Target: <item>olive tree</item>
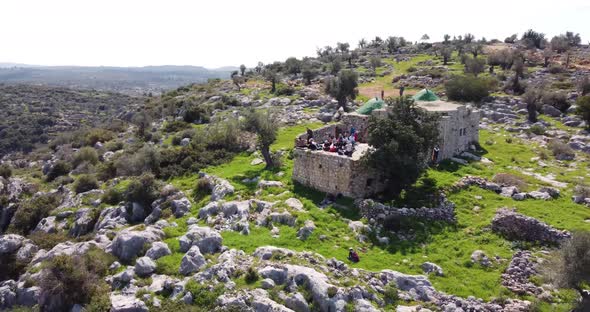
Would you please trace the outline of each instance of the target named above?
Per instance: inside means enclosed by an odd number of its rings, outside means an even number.
[[[375,148],[367,153],[364,159],[369,166],[382,173],[387,185],[387,193],[396,196],[404,189],[413,184],[427,168],[427,162],[439,138],[438,118],[437,114],[432,114],[417,106],[411,98],[406,96],[394,100],[390,98],[386,100],[391,108],[391,111],[386,118],[372,117],[369,122],[368,129],[368,143]]]
[[[252,109],[245,114],[245,119],[243,125],[245,130],[255,133],[257,136],[258,145],[265,161],[267,168],[272,168],[274,165],[272,157],[270,153],[270,145],[276,141],[278,130],[278,124],[276,114],[269,110],[265,111]]]
[[[355,71],[349,70],[342,70],[337,77],[333,77],[327,80],[325,88],[326,92],[335,98],[338,102],[339,107],[343,107],[343,109],[347,110],[346,104],[349,99],[355,99],[358,92],[357,88],[358,84],[358,75]]]

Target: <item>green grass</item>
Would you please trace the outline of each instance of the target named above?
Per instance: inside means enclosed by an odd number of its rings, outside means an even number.
[[[236,188],[236,193],[245,198],[253,196],[257,186],[241,183],[242,178],[259,176],[264,179],[283,181],[285,189],[264,190],[259,198],[270,201],[280,201],[277,207],[283,207],[282,201],[290,197],[295,197],[301,200],[307,212],[293,213],[298,219],[296,227],[278,226],[280,233],[279,238],[272,238],[269,229],[251,224],[251,234],[246,236],[232,231],[222,231],[224,245],[251,253],[259,246],[272,245],[302,251],[314,251],[328,258],[334,257],[347,262],[350,266],[375,271],[389,269],[411,274],[423,274],[419,266],[427,260],[442,266],[446,276],[430,278],[436,288],[448,293],[465,297],[472,296],[488,300],[501,295],[500,278],[513,253],[514,244],[489,231],[489,225],[497,209],[504,206],[516,208],[518,212],[537,218],[560,229],[590,229],[590,224],[583,220],[590,219],[590,210],[570,201],[572,184],[563,190],[560,198],[550,201],[527,200],[519,202],[488,191],[473,187],[450,194],[449,199],[456,203],[457,225],[416,223],[416,240],[400,241],[391,236],[392,242],[389,246],[380,246],[371,242],[359,243],[354,234],[348,227],[346,219],[359,220],[359,215],[350,199],[341,199],[337,205],[323,209],[317,208],[324,195],[296,184],[291,179],[293,160],[283,157],[283,167],[277,170],[265,170],[263,166],[249,165],[254,156],[243,154],[237,156],[230,162],[223,165],[207,168],[207,172],[230,180]],[[575,170],[566,171],[563,167],[572,163],[559,163],[553,159],[545,160],[550,166],[543,168],[530,159],[536,157],[544,148],[513,138],[509,141],[510,134],[503,131],[493,132],[483,130],[479,132],[483,156],[491,160],[492,164],[476,162],[463,166],[444,164],[428,170],[428,176],[434,179],[438,187],[447,188],[466,175],[482,176],[491,179],[498,171],[519,175],[529,184],[527,190],[533,190],[547,184],[522,173],[525,169],[542,174],[554,174],[558,181],[570,183],[588,180],[586,166],[579,165]],[[175,253],[158,260],[158,269],[167,272],[177,272],[181,257],[175,250],[176,238],[184,233],[185,225],[180,222],[180,229],[166,231],[167,241]],[[282,129],[272,150],[291,149],[295,135],[305,132],[306,124]],[[480,249],[491,257],[499,256],[503,261],[487,269],[470,263],[471,252]],[[314,233],[305,242],[296,238],[297,229],[307,219],[313,220],[316,226]],[[361,249],[361,262],[354,264],[345,260],[350,246]],[[194,184],[195,176],[173,180],[174,184],[183,189],[190,189]],[[474,210],[474,206],[480,206],[479,212]],[[286,190],[287,194],[276,196]],[[309,126],[315,128],[320,124]]]

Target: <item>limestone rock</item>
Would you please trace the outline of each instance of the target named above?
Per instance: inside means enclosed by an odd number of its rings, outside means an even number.
[[[487,267],[491,266],[491,262],[487,255],[481,250],[476,250],[471,254],[470,258],[472,263],[476,263],[481,265],[482,266]]]
[[[154,242],[150,248],[146,253],[146,256],[152,259],[152,260],[156,260],[164,256],[172,254],[171,253],[171,251],[168,246],[165,242]]]
[[[286,256],[290,257],[296,254],[296,252],[285,248],[281,248],[272,246],[261,246],[256,249],[253,254],[254,257],[257,257],[263,260],[270,260],[273,255],[277,255]]]
[[[209,187],[212,191],[211,198],[212,201],[217,201],[224,198],[226,195],[234,193],[235,189],[228,181],[211,175],[204,174],[203,172],[199,175],[207,181]]]
[[[151,275],[155,270],[156,268],[156,264],[151,258],[147,257],[142,257],[138,259],[137,260],[135,266],[135,272],[138,276],[143,277]]]
[[[535,199],[548,200],[552,199],[552,198],[548,193],[544,192],[537,191],[533,191],[528,193],[528,196]]]
[[[112,253],[120,259],[126,262],[131,260],[137,256],[143,249],[145,244],[149,244],[160,240],[164,237],[164,233],[159,229],[149,225],[144,231],[134,231],[133,228],[123,230],[117,234],[117,235],[113,240],[111,247]]]
[[[22,245],[25,239],[24,237],[16,234],[8,234],[0,236],[0,254],[11,254],[17,251]]]
[[[176,218],[179,218],[183,216],[189,211],[190,211],[191,206],[192,206],[188,198],[184,197],[183,198],[171,201],[171,207],[174,214]]]
[[[128,215],[125,206],[121,206],[119,207],[112,207],[102,210],[99,217],[99,221],[95,225],[94,230],[97,231],[104,229],[115,229],[127,225],[127,221]]]
[[[258,187],[263,189],[273,187],[279,187],[277,188],[283,187],[283,183],[279,181],[274,181],[260,180],[258,184]]]
[[[285,201],[285,203],[286,205],[297,211],[302,211],[305,209],[303,209],[304,207],[300,200],[299,200],[295,198],[290,198]]]
[[[439,266],[433,263],[429,262],[424,262],[421,266],[422,270],[427,274],[434,273],[439,276],[443,276],[443,269]]]
[[[309,305],[301,293],[297,292],[296,292],[285,299],[285,306],[297,312],[309,312],[310,310]]]
[[[305,240],[312,234],[316,227],[315,226],[314,222],[310,220],[306,220],[304,226],[300,228],[298,232],[297,233],[297,237],[301,240]]]
[[[92,209],[88,208],[83,208],[78,210],[75,214],[75,221],[72,227],[69,232],[70,235],[74,237],[78,237],[86,234],[92,231],[94,224],[94,220],[92,214]]]
[[[148,308],[144,302],[138,299],[133,295],[128,295],[116,294],[112,293],[110,297],[111,303],[111,308],[110,312],[148,312]]]
[[[275,287],[275,283],[272,279],[268,278],[265,278],[265,279],[261,281],[261,287],[264,289],[270,289]]]
[[[196,225],[191,225],[188,230],[188,232],[179,239],[180,243],[180,249],[183,253],[187,251],[193,246],[198,246],[200,251],[203,253],[213,253],[217,252],[221,250],[222,243],[222,239],[221,235],[217,232],[208,227],[200,227]]]
[[[31,243],[27,242],[18,250],[18,251],[16,255],[16,259],[22,263],[28,263],[39,250],[39,248],[35,245]]]
[[[206,260],[201,253],[198,246],[192,246],[188,252],[183,256],[179,270],[179,273],[183,275],[189,275],[197,271],[206,264]]]

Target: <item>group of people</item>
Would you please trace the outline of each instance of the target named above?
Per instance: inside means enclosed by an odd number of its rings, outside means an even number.
[[[317,141],[313,136],[313,131],[308,128],[307,131],[307,140],[303,140],[302,138],[299,138],[297,144],[298,147],[306,147],[312,150],[322,150],[328,152],[332,152],[337,153],[340,155],[352,156],[354,149],[355,144],[358,139],[358,134],[353,127],[349,132],[344,133],[340,133],[337,135],[327,135],[323,141]]]

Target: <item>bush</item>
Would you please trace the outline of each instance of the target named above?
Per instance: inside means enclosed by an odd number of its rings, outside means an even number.
[[[197,181],[195,188],[193,191],[195,201],[199,201],[201,200],[208,195],[211,195],[212,191],[212,190],[206,178],[199,178]]]
[[[97,179],[94,176],[90,175],[80,175],[74,184],[74,189],[77,194],[81,193],[96,189],[99,187]]]
[[[41,249],[50,250],[58,244],[65,242],[72,239],[65,232],[51,233],[38,232],[31,233],[28,237],[31,241]]]
[[[3,165],[0,165],[0,177],[2,177],[6,179],[10,178],[12,175],[12,169],[9,165],[5,164],[1,164]]]
[[[570,106],[571,106],[567,99],[566,93],[562,92],[545,92],[542,97],[542,102],[545,104],[550,105],[561,111],[565,113]]]
[[[590,232],[586,231],[573,232],[572,238],[566,241],[562,244],[560,249],[553,257],[550,261],[546,262],[543,271],[546,278],[558,287],[580,289],[583,283],[587,283],[590,278],[590,258],[587,251],[590,250]]]
[[[590,96],[580,96],[576,101],[577,108],[576,110],[576,114],[580,116],[585,122],[588,128],[590,128]]]
[[[133,179],[126,189],[125,194],[125,199],[129,202],[136,202],[144,205],[145,208],[150,207],[151,203],[159,196],[159,190],[160,186],[158,182],[152,174],[143,174],[137,179]]]
[[[549,142],[548,147],[551,150],[554,157],[559,158],[572,158],[576,155],[572,148],[568,145],[559,140],[555,139]]]
[[[590,78],[587,76],[586,76],[578,82],[578,89],[582,96],[584,96],[590,93]]]
[[[529,131],[532,133],[536,135],[544,135],[546,130],[545,129],[543,126],[538,125],[534,125],[530,127]]]
[[[252,284],[259,280],[259,276],[257,272],[253,267],[249,267],[245,275],[245,282],[248,284]]]
[[[549,66],[548,71],[552,74],[557,74],[562,73],[566,70],[561,66],[556,64],[553,64]]]
[[[391,283],[390,283],[385,287],[383,296],[386,303],[387,304],[395,304],[399,299],[399,292],[397,288]]]
[[[38,195],[33,197],[20,204],[20,205],[16,211],[8,230],[11,232],[18,233],[24,235],[28,234],[32,230],[33,230],[42,219],[48,216],[50,212],[58,206],[61,200],[57,194],[53,194],[47,193],[48,194]]]
[[[140,175],[145,172],[150,172],[156,174],[159,172],[161,159],[159,150],[153,146],[146,143],[144,146],[132,154],[127,154],[118,158],[115,162],[116,171],[118,176],[135,176]]]
[[[106,142],[111,140],[115,137],[114,133],[108,130],[99,128],[95,128],[88,131],[85,136],[85,144],[89,146],[93,146],[98,142]]]
[[[219,286],[213,287],[206,285],[201,284],[192,279],[186,283],[185,287],[186,291],[190,292],[193,296],[194,300],[194,304],[206,310],[214,307],[217,297],[221,295],[224,290],[223,286]]]
[[[508,173],[497,173],[493,178],[493,182],[497,183],[502,185],[515,186],[519,188],[526,186],[526,182],[519,177]]]
[[[65,255],[59,255],[44,263],[44,269],[39,283],[40,289],[39,305],[43,311],[69,311],[74,304],[89,304],[93,307],[108,307],[108,292],[111,290],[102,278],[107,274],[109,265],[114,261],[114,257],[98,249],[91,249],[84,255],[69,256]]]
[[[490,82],[485,79],[473,77],[468,77],[456,76],[445,83],[445,87],[447,95],[450,100],[465,102],[479,102],[489,95],[491,87]]]
[[[279,96],[290,96],[294,94],[295,90],[294,88],[286,84],[282,83],[278,83],[276,86],[276,89],[275,94]]]
[[[108,188],[102,196],[100,201],[111,205],[115,205],[119,203],[124,200],[124,194],[115,188]]]
[[[47,175],[46,179],[50,182],[54,180],[58,177],[61,176],[66,175],[70,172],[71,168],[71,167],[67,162],[59,160],[55,162],[48,172]]]

